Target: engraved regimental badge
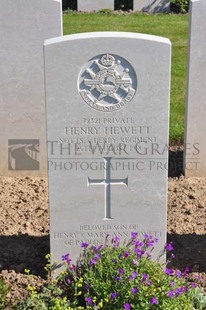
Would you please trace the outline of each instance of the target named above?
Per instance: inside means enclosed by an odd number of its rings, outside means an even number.
[[[137,78],[134,70],[130,63],[123,58],[119,56],[108,54],[103,54],[105,55],[100,55],[92,59],[86,64],[85,64],[80,72],[78,79],[78,87],[79,93],[83,100],[92,108],[100,111],[107,112],[115,111],[120,109],[132,100],[136,91],[137,85]]]

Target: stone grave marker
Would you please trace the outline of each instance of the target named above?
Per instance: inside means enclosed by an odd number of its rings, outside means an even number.
[[[103,243],[107,234],[120,236],[122,241],[129,239],[131,232],[136,231],[141,238],[145,233],[158,237],[159,241],[156,254],[162,249],[166,241],[167,185],[167,154],[169,111],[170,71],[170,41],[165,38],[132,33],[99,32],[72,35],[45,41],[45,67],[49,174],[50,225],[51,251],[54,261],[61,262],[61,255],[70,253],[74,261],[79,255],[81,242],[92,244]]]
[[[114,0],[78,0],[77,4],[78,10],[78,11],[87,12],[98,11],[104,9],[109,9],[114,10]]]
[[[136,11],[146,12],[153,13],[157,13],[170,12],[170,1],[168,0],[154,0],[156,1],[150,0],[133,0],[133,10]]]
[[[205,140],[206,132],[206,21],[206,0],[192,0],[190,3],[190,21],[189,44],[188,70],[187,89],[185,124],[185,141],[184,164],[184,168],[185,176],[189,177],[195,176],[202,177],[206,177],[206,144]]]
[[[43,40],[62,35],[61,0],[0,0],[0,69],[0,141],[0,175],[7,176],[25,176],[29,175],[38,176],[46,176],[47,172],[46,140],[45,123],[45,103],[43,57]]]

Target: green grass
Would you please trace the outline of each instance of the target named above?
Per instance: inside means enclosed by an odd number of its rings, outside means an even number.
[[[188,23],[188,15],[177,15],[173,14],[169,15],[165,14],[132,14],[128,15],[98,14],[64,14],[63,20],[64,22],[64,35],[83,32],[106,31],[121,31],[145,33],[155,35],[166,37],[170,39],[172,43],[172,68],[171,91],[170,125],[170,141],[179,140],[183,141],[184,131],[184,116],[185,104],[186,82],[187,49]]]

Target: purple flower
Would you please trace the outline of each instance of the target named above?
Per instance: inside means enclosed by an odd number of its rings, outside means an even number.
[[[138,248],[135,248],[134,251],[137,255],[137,259],[138,257],[140,259],[145,252],[145,251]]]
[[[119,282],[121,278],[118,276],[114,276],[114,278],[113,279],[118,282],[118,280]]]
[[[155,299],[154,295],[152,298],[151,296],[150,303],[151,305],[158,304],[158,301],[156,297]]]
[[[144,281],[148,279],[148,275],[144,273],[143,273],[141,281]]]
[[[140,247],[144,244],[140,241],[135,241],[134,243],[135,247]]]
[[[120,275],[124,274],[124,269],[120,268],[119,269],[119,273]]]
[[[137,287],[133,287],[131,290],[131,293],[134,295],[139,291]]]
[[[136,233],[138,232],[131,232],[131,238],[134,239],[136,238],[138,234]]]
[[[96,252],[97,251],[97,247],[93,245],[92,244],[91,249],[94,251],[92,252]]]
[[[74,264],[71,264],[69,268],[71,271],[74,271],[76,267]]]
[[[154,242],[152,241],[154,240],[147,240],[146,243],[147,247],[153,247]]]
[[[130,252],[129,251],[125,251],[124,254],[124,258],[128,258],[126,257],[130,256]]]
[[[194,288],[196,287],[196,284],[193,282],[191,282],[190,285],[193,289]]]
[[[103,247],[103,245],[98,245],[100,246],[96,247],[96,250],[101,250]]]
[[[174,287],[175,284],[174,281],[170,281],[170,286],[173,287]]]
[[[173,243],[174,242],[169,242],[171,243],[166,244],[165,248],[167,251],[171,251],[174,250]]]
[[[178,278],[180,278],[181,274],[182,274],[180,270],[176,270],[175,272],[175,276]]]
[[[69,256],[69,254],[64,254],[66,255],[62,255],[61,259],[63,260],[61,261],[65,261],[67,256]]]
[[[186,267],[183,274],[184,276],[188,274],[190,270],[190,268],[188,267]]]
[[[87,248],[89,244],[85,242],[82,242],[81,245],[82,248]]]
[[[182,294],[182,292],[181,288],[176,288],[175,290],[176,296],[178,296]]]
[[[198,275],[194,275],[194,278],[198,281],[202,280],[200,279],[202,278]]]
[[[97,261],[95,259],[91,259],[89,262],[89,265],[92,266],[97,264]]]
[[[151,238],[151,236],[147,234],[145,234],[143,235],[145,239],[147,239]]]
[[[112,243],[119,243],[120,239],[118,236],[114,236],[112,239]]]
[[[133,273],[132,271],[131,277],[130,275],[129,280],[134,280],[137,276],[137,272],[135,270]]]
[[[100,259],[100,255],[99,254],[95,254],[93,258],[89,261],[89,265],[96,265],[96,264],[99,260]]]
[[[114,248],[118,248],[117,247],[119,243],[120,239],[118,236],[114,236],[112,239],[112,243]]]
[[[147,281],[146,284],[147,286],[151,286],[152,282],[151,284],[151,281]]]
[[[166,267],[165,272],[168,276],[172,274],[173,272],[173,270],[169,268],[167,268]]]
[[[169,298],[173,298],[175,296],[175,292],[172,290],[170,290],[167,294],[167,295]]]
[[[112,299],[116,299],[117,295],[116,291],[115,293],[114,291],[113,294],[112,292],[110,296],[111,298]]]
[[[67,284],[71,284],[71,280],[69,278],[67,279],[66,280]]]
[[[176,288],[175,291],[176,295],[178,296],[182,294],[186,291],[187,291],[187,288],[185,287],[179,287],[181,288]]]
[[[69,257],[69,254],[66,254],[62,256],[62,261],[67,262],[65,263],[70,264],[71,260]]]
[[[97,260],[101,259],[100,258],[100,254],[96,253],[98,254],[95,254],[94,258]]]
[[[124,310],[130,310],[131,307],[129,303],[125,303],[124,306]]]
[[[92,305],[93,303],[92,298],[91,297],[87,297],[86,300],[87,304]]]

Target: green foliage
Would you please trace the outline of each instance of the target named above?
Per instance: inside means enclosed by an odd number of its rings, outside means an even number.
[[[37,310],[41,309],[62,310],[110,310],[114,309],[135,310],[204,310],[206,305],[206,296],[203,290],[195,287],[194,283],[189,283],[187,279],[187,272],[182,273],[178,270],[175,271],[151,260],[150,257],[157,239],[145,234],[143,241],[137,239],[137,233],[132,233],[130,241],[125,245],[120,245],[119,237],[115,236],[110,242],[107,237],[105,245],[94,246],[90,246],[86,243],[81,244],[83,251],[76,265],[71,264],[69,253],[61,257],[65,264],[66,268],[56,280],[50,280],[48,285],[44,286],[39,291],[34,287],[28,285],[29,296],[26,300],[19,303],[16,310]],[[174,249],[171,243],[165,246],[167,253]],[[50,268],[48,263],[46,269]]]
[[[170,0],[170,6],[171,12],[184,14],[187,13],[188,13],[189,9],[189,0]]]
[[[37,292],[36,288],[31,286],[27,288],[30,293],[29,297],[26,300],[19,303],[16,309],[19,310],[45,310],[49,309],[54,310],[67,310],[68,308],[68,303],[66,297],[63,297],[63,291],[59,286],[58,288],[57,282],[53,281],[47,287],[43,287],[42,291],[41,292]]]
[[[9,288],[5,283],[1,277],[0,280],[0,309],[4,309],[7,304],[7,298],[6,298],[8,291],[9,293]]]
[[[102,309],[106,310],[117,309],[129,309],[148,310],[153,309],[166,310],[193,310],[193,304],[191,296],[189,292],[192,290],[184,277],[181,277],[170,269],[163,270],[160,264],[149,259],[155,240],[150,236],[146,236],[143,242],[139,241],[134,237],[126,246],[119,246],[119,241],[116,237],[112,239],[112,243],[104,246],[96,247],[92,246],[87,248],[87,244],[83,244],[84,252],[80,258],[76,266],[70,264],[69,256],[65,255],[65,260],[68,264],[68,271],[62,276],[63,282],[69,284],[64,287],[68,292],[68,298],[70,301],[70,309],[94,309]]]
[[[113,13],[114,12],[110,9],[106,8],[107,9],[102,9],[98,11],[99,14],[112,15]]]
[[[205,310],[206,308],[206,295],[203,289],[199,287],[196,287],[195,289],[191,291],[191,293],[194,305],[194,309],[201,310]]]

